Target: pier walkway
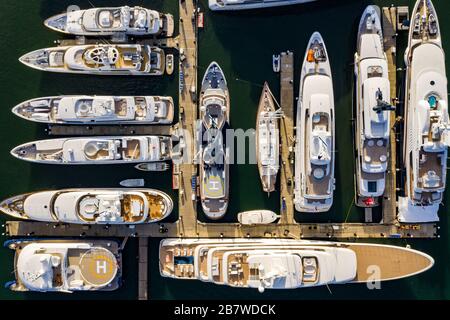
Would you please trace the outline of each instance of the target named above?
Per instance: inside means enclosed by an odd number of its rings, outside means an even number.
[[[390,139],[390,148],[389,165],[386,177],[385,193],[383,197],[382,206],[383,218],[382,223],[387,224],[397,224],[397,217],[396,174],[396,112],[390,112],[390,119],[391,130]],[[382,10],[382,18],[384,42],[384,49],[387,57],[388,65],[391,97],[392,101],[396,101],[397,87],[396,76],[397,72],[396,57],[396,30],[397,26],[396,15],[396,7],[384,7]],[[395,102],[391,103],[395,106]]]
[[[280,77],[280,103],[283,114],[280,123],[281,149],[280,191],[280,204],[281,216],[280,223],[295,223],[294,216],[293,191],[294,183],[294,167],[293,162],[294,156],[293,152],[294,144],[294,95],[294,56],[293,52],[288,51],[281,54]]]

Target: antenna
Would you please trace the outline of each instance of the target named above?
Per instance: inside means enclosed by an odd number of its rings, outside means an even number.
[[[326,287],[331,295],[333,295],[332,291],[331,290],[331,289],[328,284],[324,284],[326,285]]]

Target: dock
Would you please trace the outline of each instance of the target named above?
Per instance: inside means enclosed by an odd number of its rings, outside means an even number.
[[[149,239],[145,237],[141,237],[139,240],[139,245],[138,268],[138,300],[148,300],[148,241]]]
[[[179,128],[189,135],[190,142],[185,145],[190,149],[182,151],[186,155],[184,161],[179,166],[178,173],[179,201],[179,220],[176,228],[178,236],[197,236],[197,202],[195,192],[192,188],[191,179],[197,175],[197,169],[194,162],[195,150],[194,135],[195,123],[197,119],[197,65],[198,61],[197,48],[197,9],[196,5],[197,1],[187,0],[185,1],[180,1],[180,19],[179,26],[180,30],[179,47],[184,53],[185,59],[179,63],[180,69],[180,73],[184,73],[184,87],[180,87],[179,98]]]
[[[293,161],[294,157],[293,153],[295,140],[294,139],[294,66],[294,54],[290,51],[281,53],[280,76],[280,105],[283,112],[283,116],[280,122],[281,150],[280,190],[280,200],[281,216],[280,223],[295,223],[294,216],[293,191],[294,183],[294,168]]]
[[[94,225],[87,226],[83,225],[16,221],[7,221],[5,236],[26,236],[41,237],[50,235],[58,237],[134,237],[177,238],[181,237],[192,238],[243,238],[247,237],[254,238],[325,239],[332,240],[372,238],[438,238],[438,226],[434,223],[409,225],[400,225],[373,223],[301,223],[287,224],[281,223],[265,225],[245,226],[238,223],[207,223],[199,222],[194,218],[190,221],[186,220],[188,216],[184,210],[185,216],[175,223],[160,223],[148,225],[136,225],[133,229],[126,226],[112,225],[108,226]]]
[[[396,112],[390,112],[390,124],[391,128],[390,137],[390,152],[388,168],[386,176],[385,195],[384,193],[382,204],[382,210],[383,214],[382,223],[387,224],[397,224],[397,216],[396,171],[396,160],[397,156],[396,149]],[[384,42],[384,48],[388,64],[388,76],[389,76],[392,105],[396,106],[397,87],[396,76],[397,72],[396,57],[396,33],[397,23],[396,18],[397,16],[396,7],[383,7],[382,12],[382,18]]]

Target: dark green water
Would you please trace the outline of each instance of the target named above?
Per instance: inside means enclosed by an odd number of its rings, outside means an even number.
[[[351,205],[354,194],[353,179],[354,166],[351,129],[353,60],[358,22],[365,6],[372,3],[380,5],[413,5],[413,1],[380,1],[324,0],[317,3],[260,11],[233,13],[213,13],[206,10],[205,27],[199,34],[199,71],[200,77],[210,61],[216,60],[225,71],[231,95],[231,127],[246,129],[254,127],[258,100],[263,82],[268,81],[275,95],[279,93],[279,78],[272,71],[272,54],[286,50],[295,51],[296,69],[295,86],[297,95],[300,63],[309,37],[316,30],[320,31],[326,42],[332,65],[335,95],[337,140],[336,189],[333,208],[329,213],[317,215],[297,214],[297,221],[363,221],[364,212]],[[33,165],[13,159],[9,154],[10,148],[25,142],[46,137],[45,127],[20,120],[10,113],[10,109],[19,102],[35,97],[61,94],[172,95],[177,102],[177,73],[170,77],[152,78],[100,77],[43,73],[25,67],[18,62],[18,57],[31,50],[51,46],[54,40],[63,38],[42,26],[44,18],[63,11],[72,3],[84,8],[91,7],[88,0],[2,0],[0,4],[0,27],[3,31],[0,40],[0,55],[4,61],[0,76],[0,97],[3,106],[0,110],[0,178],[0,198],[35,190],[74,187],[115,187],[122,179],[144,177],[150,185],[168,192],[177,200],[176,194],[172,191],[170,174],[142,174],[134,170],[132,166],[98,166],[74,167]],[[380,242],[402,245],[409,244],[432,255],[436,261],[435,266],[426,273],[413,278],[382,284],[382,290],[369,290],[363,285],[331,286],[332,295],[326,287],[283,291],[270,291],[261,295],[255,290],[233,289],[195,281],[177,281],[159,277],[157,251],[158,239],[150,240],[150,282],[149,294],[152,299],[242,299],[246,298],[289,299],[356,299],[446,299],[450,298],[449,240],[447,210],[441,207],[440,240],[385,240]],[[231,202],[225,221],[234,220],[239,211],[260,208],[269,208],[279,212],[278,194],[268,198],[261,190],[256,165],[232,166],[231,179]],[[0,299],[135,299],[137,294],[137,241],[133,239],[128,242],[124,255],[124,286],[116,292],[88,294],[19,294],[0,288]],[[178,15],[178,2],[174,0],[126,0],[90,1],[95,5],[141,5]],[[450,11],[450,1],[434,0],[438,11],[445,49],[450,52],[450,22],[446,17]],[[13,255],[9,250],[0,248],[0,284],[12,279]],[[406,34],[399,34],[398,67],[403,65],[401,55],[406,44]],[[200,0],[205,9],[207,0]],[[0,236],[1,243],[7,239]]]

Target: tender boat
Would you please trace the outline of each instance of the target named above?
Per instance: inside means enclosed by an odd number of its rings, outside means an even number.
[[[373,207],[379,205],[379,200],[385,189],[385,177],[388,166],[390,130],[390,111],[395,110],[390,104],[390,83],[388,77],[388,69],[387,60],[383,46],[383,36],[381,24],[379,7],[370,5],[365,10],[360,21],[355,60],[356,94],[356,115],[355,136],[356,158],[356,190],[357,197],[356,205],[364,207]]]
[[[325,212],[331,208],[333,201],[333,193],[335,186],[334,170],[335,154],[335,122],[333,88],[331,71],[329,59],[323,39],[319,33],[315,32],[310,39],[302,66],[297,113],[295,159],[295,178],[294,203],[297,211],[306,212]]]
[[[229,152],[226,148],[224,129],[229,125],[230,106],[229,93],[226,80],[224,74],[219,66],[216,62],[212,62],[209,66],[202,81],[199,105],[200,105],[200,119],[202,120],[201,131],[198,136],[202,139],[200,153],[201,157],[200,166],[200,191],[202,207],[204,212],[209,219],[218,219],[224,216],[227,210],[228,205],[229,187]]]
[[[169,75],[173,74],[174,68],[174,55],[172,54],[168,54],[166,57],[166,73]]]
[[[157,162],[169,160],[171,151],[171,141],[170,137],[158,136],[120,136],[114,137],[100,136],[98,137],[76,137],[42,140],[32,142],[21,145],[15,148],[11,152],[12,155],[20,159],[32,162],[48,164],[117,164],[126,163]]]
[[[167,217],[173,209],[173,203],[170,197],[162,191],[151,189],[122,189],[112,188],[108,189],[69,189],[29,193],[9,198],[0,203],[0,211],[14,218],[47,222],[56,222],[80,224],[136,224],[157,222]]]
[[[120,183],[121,186],[126,187],[143,187],[145,184],[145,180],[143,179],[125,179],[127,180],[122,180]]]
[[[240,224],[247,225],[268,224],[272,223],[279,218],[280,218],[280,216],[273,212],[269,210],[251,210],[253,211],[248,211],[242,212],[238,214],[238,220]]]
[[[15,106],[12,110],[13,113],[24,119],[36,122],[52,124],[87,124],[91,125],[100,124],[168,124],[172,123],[174,114],[174,106],[172,97],[156,96],[52,96],[32,99]]]
[[[209,0],[209,8],[214,11],[222,11],[243,10],[256,9],[273,7],[290,5],[299,4],[316,1],[317,0]]]
[[[377,244],[353,243],[340,243],[321,241],[278,239],[166,239],[160,242],[159,256],[160,266],[160,274],[165,277],[181,279],[194,279],[239,288],[257,288],[261,293],[266,289],[291,289],[336,284],[373,282],[400,279],[419,274],[431,268],[434,263],[433,258],[424,253],[407,248]]]
[[[47,240],[42,239],[26,240],[15,239],[5,242],[5,246],[15,251],[14,268],[15,280],[8,283],[4,286],[14,291],[60,292],[69,293],[80,291],[110,291],[118,289],[121,285],[122,267],[121,251],[118,243],[114,241],[100,240],[69,240],[65,239]]]
[[[147,172],[151,171],[158,172],[167,171],[170,167],[170,165],[164,162],[153,162],[151,163],[141,163],[136,165],[135,168],[141,171],[145,171]]]
[[[281,59],[280,55],[273,55],[273,59],[272,61],[273,67],[273,71],[276,73],[280,72],[280,67]]]
[[[19,58],[19,61],[28,66],[37,70],[54,72],[84,74],[107,75],[160,75],[164,74],[165,66],[165,55],[163,50],[159,48],[147,45],[127,44],[95,44],[91,45],[81,45],[54,47],[37,50],[29,53]]]
[[[45,20],[44,24],[54,31],[81,36],[107,36],[119,34],[134,36],[158,35],[172,37],[174,30],[174,25],[173,16],[169,14],[163,14],[156,11],[137,6],[133,7],[126,6],[118,7],[93,8],[85,10],[78,10],[70,11],[53,16]]]
[[[442,202],[446,184],[446,179],[449,138],[448,131],[449,127],[448,98],[445,58],[441,40],[441,34],[435,9],[431,1],[427,0],[419,0],[414,7],[409,35],[408,47],[405,53],[405,63],[407,67],[406,79],[403,164],[406,169],[405,197],[399,197],[399,212],[398,217],[401,222],[428,222],[439,221],[438,212],[439,206]]]
[[[276,111],[273,96],[267,83],[267,81],[264,85],[258,108],[256,128],[256,152],[258,168],[263,190],[268,193],[275,191],[275,187],[279,168],[279,155],[280,143],[278,119],[281,117],[280,112]]]

